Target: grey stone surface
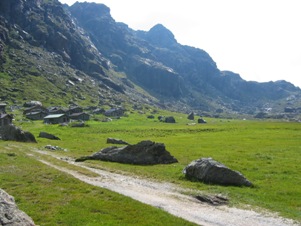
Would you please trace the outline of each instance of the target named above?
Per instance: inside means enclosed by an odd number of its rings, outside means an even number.
[[[75,160],[77,161],[94,160],[99,160],[116,162],[132,164],[143,165],[167,164],[178,162],[176,158],[170,155],[170,153],[165,149],[165,145],[161,143],[156,143],[148,140],[146,141],[142,141],[137,144],[133,145],[129,145],[121,147],[117,147],[113,146],[105,148],[94,154],[90,156],[85,156]]]
[[[184,168],[183,172],[188,179],[192,180],[196,180],[211,184],[227,185],[242,186],[252,186],[252,183],[243,176],[240,172],[236,171],[230,169],[224,165],[216,161],[211,158],[203,158],[193,161],[187,166]]]
[[[8,193],[1,189],[0,190],[0,225],[11,226],[34,226],[35,224],[31,218],[25,213],[18,208],[13,197],[8,194]]]

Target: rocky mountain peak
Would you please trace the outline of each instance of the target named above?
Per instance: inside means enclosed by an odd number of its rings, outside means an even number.
[[[158,24],[154,26],[147,32],[147,37],[148,41],[161,47],[171,46],[175,44],[177,44],[177,42],[172,32],[165,27],[161,24]]]
[[[70,9],[72,12],[76,17],[77,18],[81,20],[84,18],[86,21],[91,20],[108,19],[113,20],[110,13],[110,8],[103,4],[99,3],[89,3],[85,2],[81,3],[79,2],[77,2],[71,6]]]

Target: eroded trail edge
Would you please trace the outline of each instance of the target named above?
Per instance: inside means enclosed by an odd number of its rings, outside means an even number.
[[[53,153],[43,151],[35,150],[35,152],[48,155],[69,163],[86,169],[98,175],[97,177],[90,177],[73,170],[60,166],[58,166],[45,160],[41,159],[34,155],[30,155],[36,158],[41,162],[60,171],[68,174],[88,184],[104,188],[132,198],[141,202],[161,209],[169,213],[200,225],[209,226],[213,226],[217,225],[224,226],[252,226],[256,225],[265,226],[283,226],[300,225],[292,220],[279,217],[274,214],[266,213],[259,213],[252,210],[246,210],[225,206],[211,206],[203,203],[188,195],[182,193],[186,190],[169,183],[157,182],[133,176],[125,175],[109,172],[105,170],[97,169],[88,167],[83,163],[76,163],[67,158],[60,158]]]

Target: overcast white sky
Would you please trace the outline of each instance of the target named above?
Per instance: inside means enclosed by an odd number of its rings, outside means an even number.
[[[103,3],[110,8],[112,17],[118,22],[123,22],[133,29],[147,31],[156,24],[161,23],[174,34],[175,38],[180,44],[192,46],[205,50],[214,60],[220,70],[229,70],[239,74],[244,80],[264,82],[268,81],[285,80],[290,82],[297,86],[301,87],[301,0],[172,0],[85,0],[89,2]],[[72,5],[76,0],[59,0],[60,2]],[[84,2],[84,0],[77,1]]]

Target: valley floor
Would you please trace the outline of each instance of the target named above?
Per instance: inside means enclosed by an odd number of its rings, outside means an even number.
[[[200,225],[209,226],[221,225],[224,226],[228,225],[235,226],[249,226],[247,225],[273,226],[298,225],[298,223],[294,223],[292,220],[279,217],[275,214],[264,212],[258,212],[251,210],[241,209],[225,206],[219,206],[217,207],[202,203],[193,197],[188,195],[189,191],[169,183],[161,182],[157,182],[141,178],[89,167],[84,163],[76,163],[72,160],[68,158],[60,158],[54,154],[56,153],[36,150],[29,156],[36,158],[40,161],[49,166],[66,173],[86,183],[108,189],[147,204],[161,209],[186,220]],[[98,175],[97,177],[94,177],[82,174],[77,171],[40,159],[35,153],[39,154],[48,155],[90,171]]]

